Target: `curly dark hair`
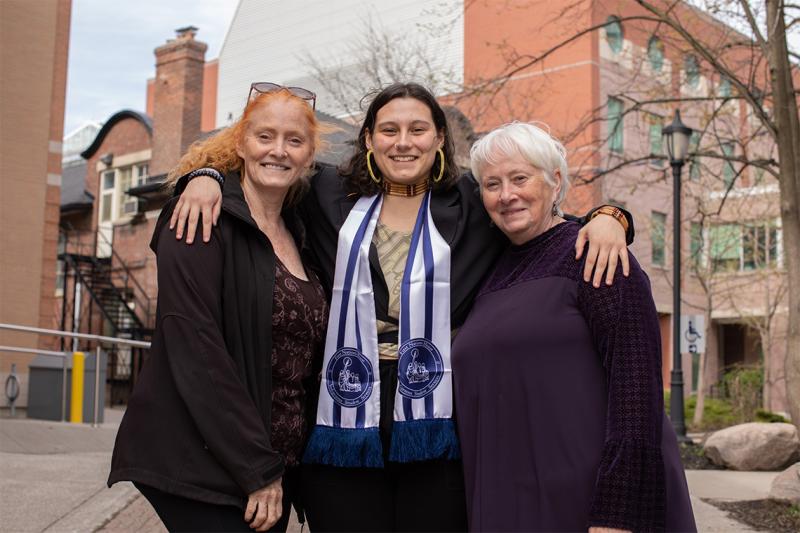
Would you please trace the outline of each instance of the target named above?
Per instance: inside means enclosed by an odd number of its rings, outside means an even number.
[[[430,109],[437,132],[444,135],[444,142],[442,147],[445,157],[445,167],[442,179],[438,182],[431,184],[431,190],[447,189],[455,183],[460,174],[459,168],[456,164],[454,142],[450,134],[445,113],[431,92],[421,85],[414,83],[395,83],[378,92],[372,100],[368,108],[358,135],[356,148],[354,154],[348,163],[340,169],[340,173],[344,179],[347,189],[351,192],[363,195],[373,195],[381,191],[381,187],[372,180],[368,173],[366,162],[366,155],[368,151],[366,144],[366,136],[368,131],[374,131],[376,116],[379,110],[392,100],[396,98],[413,98],[423,103]],[[431,175],[438,175],[440,171],[441,159],[436,157]]]

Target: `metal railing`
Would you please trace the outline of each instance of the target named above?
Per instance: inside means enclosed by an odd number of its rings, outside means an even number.
[[[58,337],[98,342],[95,351],[95,374],[93,412],[93,420],[92,427],[97,427],[99,414],[101,343],[135,347],[149,349],[152,343],[143,341],[89,334],[77,333],[11,324],[0,323],[0,330],[6,330]],[[66,419],[67,360],[68,354],[73,352],[63,352],[33,349],[23,347],[5,346],[0,346],[0,352],[25,353],[58,357],[62,357],[62,400],[61,404],[62,420]]]
[[[153,313],[153,305],[156,299],[148,293],[137,279],[127,264],[112,245],[108,238],[99,231],[90,232],[71,229],[62,229],[63,239],[63,255],[72,254],[85,257],[90,257],[97,263],[97,247],[101,244],[110,250],[109,262],[106,266],[109,279],[114,286],[125,294],[135,306],[131,312],[140,320],[144,327],[152,327]]]

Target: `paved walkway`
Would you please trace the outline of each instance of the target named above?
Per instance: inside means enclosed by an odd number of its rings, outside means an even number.
[[[149,504],[130,483],[117,483],[110,490],[106,486],[114,440],[122,414],[121,410],[105,409],[105,423],[94,429],[89,425],[77,425],[20,418],[14,419],[0,418],[0,530],[4,533],[29,532],[87,532],[102,531],[119,533],[134,531],[146,533],[166,533],[165,529]],[[300,525],[292,518],[289,529],[290,533],[299,533]]]
[[[0,419],[0,529],[4,532],[127,532],[162,533],[166,531],[149,505],[129,483],[119,483],[109,490],[105,485],[114,439],[122,411],[107,409],[105,413],[106,423],[98,427],[21,419]],[[715,532],[753,531],[742,524],[727,517],[725,513],[700,499],[744,500],[765,498],[776,473],[717,471],[686,471],[699,531]],[[293,516],[288,531],[298,533],[300,528]]]
[[[749,532],[756,531],[728,517],[725,512],[700,499],[707,499],[729,501],[757,500],[767,498],[772,481],[777,476],[778,472],[745,472],[710,470],[687,470],[686,474],[691,496],[692,505],[699,531],[706,532]]]

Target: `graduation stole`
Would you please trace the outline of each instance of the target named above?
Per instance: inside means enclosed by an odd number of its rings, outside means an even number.
[[[376,317],[369,261],[369,249],[382,205],[382,194],[359,198],[339,232],[333,291],[326,340],[316,423],[304,456],[304,461],[343,467],[383,467],[383,452],[379,433],[380,411],[380,379]],[[394,401],[394,419],[389,461],[407,462],[441,458],[458,459],[460,452],[452,418],[452,379],[450,359],[451,338],[450,321],[450,247],[438,232],[430,215],[430,190],[423,199],[415,224],[401,286],[398,363],[398,386]]]

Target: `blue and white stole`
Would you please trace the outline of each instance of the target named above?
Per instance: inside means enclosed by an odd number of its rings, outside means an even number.
[[[383,467],[383,452],[379,433],[380,411],[380,378],[376,316],[369,260],[369,249],[380,212],[383,196],[361,197],[351,211],[339,232],[334,282],[324,357],[316,424],[304,455],[304,461],[343,467]],[[394,419],[389,461],[407,462],[441,458],[458,459],[460,452],[453,422],[450,315],[450,247],[438,232],[430,214],[430,191],[425,195],[415,223],[401,286],[398,362],[398,386],[394,401]]]

